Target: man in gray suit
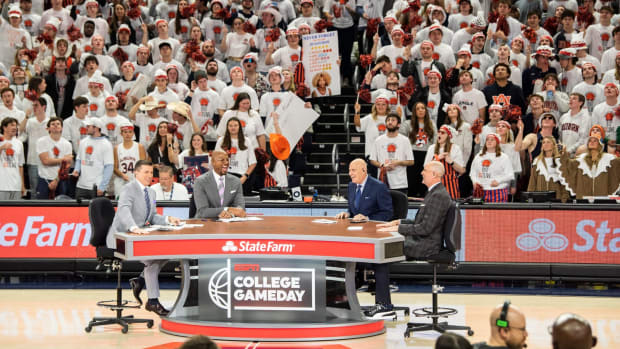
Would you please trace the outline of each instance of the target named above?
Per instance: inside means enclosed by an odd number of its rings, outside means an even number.
[[[429,256],[439,253],[443,243],[442,239],[444,222],[451,203],[451,198],[445,187],[440,181],[445,172],[442,162],[432,161],[425,165],[422,173],[423,179],[423,183],[428,187],[428,191],[424,199],[424,204],[417,213],[414,221],[408,220],[395,220],[391,222],[378,225],[380,231],[396,231],[405,236],[405,255],[417,259],[423,259]]]
[[[130,232],[138,234],[147,234],[143,227],[154,224],[159,225],[171,224],[176,225],[180,224],[180,220],[175,217],[158,215],[156,210],[155,191],[149,187],[153,176],[153,164],[149,161],[141,160],[136,163],[134,173],[135,179],[123,187],[118,201],[116,213],[112,224],[108,232],[106,243],[109,248],[116,249],[114,233],[119,232]],[[167,315],[168,311],[158,302],[159,290],[158,275],[166,260],[150,260],[144,262],[143,276],[129,280],[134,294],[140,304],[142,304],[139,294],[146,284],[148,299],[145,309],[156,313],[161,316]]]
[[[229,159],[227,153],[220,151],[213,151],[211,159],[213,169],[202,175],[195,181],[193,192],[193,196],[196,208],[196,218],[220,218],[245,217],[246,215],[244,208],[245,204],[243,194],[243,189],[239,179],[232,175],[227,174],[229,163]]]

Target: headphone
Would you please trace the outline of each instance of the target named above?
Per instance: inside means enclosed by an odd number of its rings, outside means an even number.
[[[496,321],[495,323],[498,327],[503,328],[507,328],[509,327],[509,323],[507,319],[507,314],[511,303],[510,300],[506,300],[503,304],[502,310],[501,311],[500,316]]]

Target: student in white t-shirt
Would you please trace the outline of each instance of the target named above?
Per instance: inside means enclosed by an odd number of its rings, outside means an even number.
[[[146,151],[144,146],[134,141],[134,125],[128,120],[123,118],[118,125],[122,139],[122,142],[114,147],[114,190],[116,197],[120,196],[123,186],[127,184],[134,179],[134,172],[136,164],[139,160],[146,160]]]
[[[459,81],[462,88],[457,92],[454,95],[452,99],[452,103],[458,105],[461,110],[463,120],[472,125],[477,118],[484,120],[485,116],[485,109],[487,105],[485,95],[480,90],[476,89],[472,86],[473,79],[472,72],[464,70],[459,73]]]
[[[266,143],[265,130],[261,119],[258,113],[250,108],[251,106],[251,97],[246,93],[240,93],[231,109],[224,113],[217,127],[217,133],[218,137],[222,137],[225,135],[228,118],[235,117],[239,119],[243,128],[245,136],[249,138],[253,148],[259,147],[265,150],[266,148]]]
[[[23,167],[25,159],[24,154],[23,143],[16,137],[18,128],[18,124],[17,120],[11,117],[6,117],[0,123],[0,128],[3,140],[0,141],[0,178],[3,178],[0,182],[0,200],[18,200],[26,194],[23,172]]]
[[[38,183],[38,172],[37,168],[40,162],[36,152],[36,145],[39,138],[44,137],[48,135],[47,129],[47,123],[49,119],[46,115],[47,102],[44,98],[40,98],[32,102],[32,108],[34,117],[30,117],[23,120],[19,127],[20,137],[21,141],[28,142],[28,151],[26,159],[29,181],[29,189],[31,193],[31,199],[36,198],[36,190]]]
[[[157,127],[162,122],[168,122],[165,118],[161,117],[158,109],[163,107],[154,97],[149,95],[141,98],[133,106],[129,112],[128,117],[140,130],[139,143],[146,148],[151,144],[157,133]],[[138,112],[139,109],[142,112]]]
[[[240,181],[244,188],[244,195],[249,195],[253,185],[253,178],[252,173],[254,170],[257,162],[254,151],[255,147],[248,137],[244,136],[244,129],[240,120],[235,117],[231,117],[226,122],[226,130],[224,136],[219,138],[215,147],[216,150],[223,150],[229,154],[229,164],[228,173],[239,177]]]
[[[253,35],[244,31],[243,27],[244,19],[240,17],[236,17],[233,21],[232,26],[232,31],[227,34],[223,39],[221,45],[221,50],[226,58],[226,63],[228,70],[235,66],[239,66],[244,56],[249,53],[251,48],[256,47]]]
[[[387,133],[377,138],[370,154],[370,163],[380,169],[379,179],[386,180],[389,188],[400,191],[407,194],[408,188],[407,172],[406,168],[414,164],[413,154],[411,144],[408,138],[399,133],[401,120],[398,114],[391,113],[385,118]]]
[[[376,98],[371,113],[360,119],[360,114],[361,106],[358,104],[355,105],[354,123],[356,127],[356,132],[364,132],[365,142],[365,156],[367,160],[371,153],[376,138],[386,133],[386,128],[385,119],[388,113],[389,96],[381,95]]]
[[[42,137],[36,142],[36,152],[40,160],[40,164],[38,167],[38,172],[37,199],[50,199],[50,191],[54,196],[63,194],[66,195],[68,188],[68,177],[64,180],[59,177],[59,171],[61,167],[66,167],[67,174],[73,160],[72,148],[71,143],[62,137],[62,119],[55,117],[47,121],[48,136]]]

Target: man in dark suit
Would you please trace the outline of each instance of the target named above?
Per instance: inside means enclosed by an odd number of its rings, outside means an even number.
[[[374,178],[367,175],[367,163],[362,159],[354,159],[349,166],[349,174],[351,181],[348,186],[348,204],[349,208],[348,212],[341,212],[335,217],[342,220],[350,217],[355,221],[373,220],[380,221],[386,221],[392,218],[393,213],[391,197],[386,185]]]
[[[244,209],[245,205],[243,194],[243,188],[238,178],[232,175],[227,174],[229,163],[229,159],[227,153],[220,151],[214,151],[211,158],[213,170],[206,172],[197,179],[194,185],[193,197],[195,202],[196,210],[196,218],[222,218],[245,217],[246,214]]]
[[[120,195],[115,216],[106,239],[106,244],[108,248],[116,249],[114,233],[119,232],[131,232],[137,234],[147,234],[143,227],[154,224],[159,225],[171,224],[178,225],[181,221],[175,217],[158,215],[157,211],[154,190],[149,187],[153,176],[153,164],[149,161],[141,160],[136,163],[134,173],[135,179],[124,187]],[[129,280],[137,301],[142,304],[139,294],[146,284],[148,299],[145,309],[156,313],[161,316],[167,315],[168,311],[158,302],[159,290],[158,275],[166,260],[151,260],[143,261],[145,265],[142,276]]]
[[[428,187],[428,191],[424,199],[424,204],[417,213],[414,221],[408,220],[395,220],[391,222],[378,225],[379,231],[396,231],[405,236],[405,255],[417,259],[423,259],[429,256],[439,253],[442,246],[442,241],[443,227],[446,216],[451,203],[451,197],[442,183],[441,179],[445,171],[443,165],[437,161],[432,161],[424,166],[424,170],[422,171],[423,183]]]
[[[393,212],[391,196],[386,185],[374,178],[367,175],[367,163],[362,159],[354,159],[349,166],[349,175],[351,178],[351,182],[348,187],[348,201],[349,211],[339,213],[335,218],[344,219],[351,217],[353,222],[361,222],[371,220],[382,221],[386,221],[392,218]],[[375,298],[376,305],[364,313],[369,317],[381,316],[393,312],[389,288],[389,264],[374,264],[376,289]]]

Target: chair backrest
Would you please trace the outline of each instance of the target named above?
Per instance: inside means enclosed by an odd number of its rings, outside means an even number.
[[[450,206],[446,215],[446,220],[444,221],[443,232],[443,236],[442,236],[444,248],[453,253],[461,249],[461,215],[459,205],[456,201],[451,201]]]
[[[406,219],[408,212],[408,196],[403,193],[399,191],[394,190],[390,190],[390,194],[392,199],[393,215],[392,220],[399,219]]]
[[[106,247],[106,237],[114,218],[115,212],[112,202],[108,198],[98,197],[89,201],[89,218],[91,226],[91,234],[90,245],[97,247]]]
[[[192,195],[189,200],[189,216],[188,216],[190,219],[195,217],[197,209],[195,203],[193,195]]]

